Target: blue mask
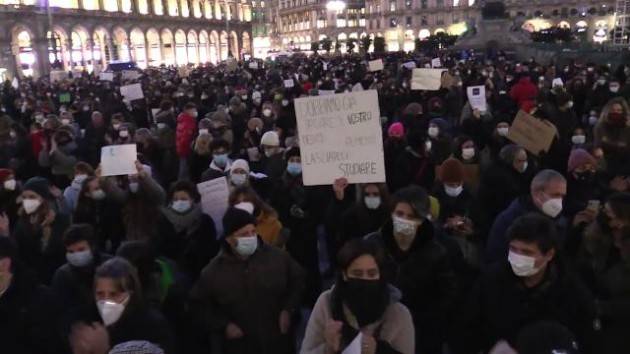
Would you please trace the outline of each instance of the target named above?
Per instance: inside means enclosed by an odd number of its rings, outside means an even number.
[[[287,164],[287,171],[290,175],[295,176],[297,176],[301,174],[302,172],[302,167],[301,163],[291,162]]]
[[[228,154],[222,154],[218,155],[214,155],[213,160],[215,164],[216,165],[220,167],[224,167],[227,165],[228,161]]]

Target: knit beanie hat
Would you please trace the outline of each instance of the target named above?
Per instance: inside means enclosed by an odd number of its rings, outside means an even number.
[[[26,181],[22,188],[23,191],[31,191],[38,194],[40,196],[45,199],[50,199],[51,197],[49,188],[50,188],[49,181],[45,178],[37,176],[33,177]]]
[[[388,136],[391,137],[403,137],[405,133],[404,127],[401,122],[396,122],[391,125],[388,130]]]
[[[253,215],[242,209],[234,207],[230,207],[226,212],[222,220],[224,232],[224,237],[227,237],[231,235],[235,232],[249,224],[255,225],[256,221]]]
[[[246,175],[250,173],[250,167],[247,161],[243,159],[238,159],[234,161],[233,162],[230,168],[230,174],[231,174],[237,169],[242,169],[246,171]]]
[[[3,169],[0,169],[0,182],[4,182],[9,176],[14,175],[14,174],[13,170],[5,168],[1,168]]]
[[[394,195],[394,200],[396,204],[401,202],[409,204],[412,208],[418,217],[423,218],[427,218],[430,214],[430,201],[429,196],[425,190],[421,187],[417,186],[408,186],[397,191]]]
[[[440,169],[440,181],[443,183],[462,183],[464,180],[464,171],[463,164],[457,159],[453,158],[449,158],[443,162]]]
[[[280,142],[278,134],[274,131],[269,131],[265,133],[264,133],[261,139],[260,145],[272,146],[279,146]]]
[[[596,166],[597,162],[595,158],[587,151],[583,149],[578,148],[571,151],[568,162],[568,172],[573,172],[577,168],[586,164],[591,164],[592,166]]]

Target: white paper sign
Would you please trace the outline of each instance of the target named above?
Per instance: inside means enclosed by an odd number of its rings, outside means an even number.
[[[328,63],[324,62],[323,61],[322,66],[324,71],[326,71],[328,68]]]
[[[100,81],[113,81],[114,79],[114,73],[110,72],[101,72],[99,76]]]
[[[50,81],[53,82],[61,81],[67,78],[68,77],[68,73],[64,71],[60,70],[50,71]]]
[[[417,68],[412,70],[411,90],[424,90],[435,91],[440,89],[441,85],[441,76],[444,69],[435,69]]]
[[[346,177],[350,183],[378,183],[385,182],[385,175],[382,136],[377,90],[362,91],[324,96],[303,97],[295,100],[295,105],[302,159],[304,185],[331,185],[336,178]]]
[[[140,77],[140,75],[137,71],[133,70],[123,70],[122,73],[122,79],[125,80],[134,80]]]
[[[361,83],[356,83],[352,88],[352,92],[364,91],[364,89]]]
[[[335,95],[335,91],[333,90],[318,90],[319,96]]]
[[[384,67],[381,59],[376,59],[378,60],[373,60],[368,62],[368,67],[370,72],[378,71],[383,70]]]
[[[293,79],[287,79],[289,80],[284,80],[284,87],[287,88],[292,88],[294,87],[294,83]]]
[[[431,64],[432,68],[441,68],[442,66],[440,59],[441,58],[434,58],[433,60],[432,58]]]
[[[101,147],[101,159],[100,163],[102,176],[107,176],[130,175],[137,174],[135,163],[137,156],[136,144],[127,144],[123,145],[112,145]]]
[[[404,67],[408,69],[413,69],[417,67],[415,62],[413,61],[409,61],[411,62],[407,62],[403,64],[403,68]]]
[[[258,69],[258,62],[249,62],[249,68],[252,69]]]
[[[563,81],[561,78],[557,78],[553,79],[552,83],[552,87],[559,86],[564,86]]]
[[[470,105],[472,109],[476,109],[482,112],[486,112],[487,110],[486,94],[484,84],[479,86],[471,86],[467,88],[467,95]]]
[[[143,92],[142,89],[141,84],[137,83],[135,84],[123,86],[120,87],[120,92],[123,97],[130,101],[131,101],[144,98]]]
[[[229,189],[226,177],[221,177],[216,179],[197,184],[197,188],[201,198],[202,211],[213,219],[217,233],[217,238],[222,237],[223,232],[222,219],[228,207]]]
[[[154,122],[156,118],[156,115],[160,112],[160,108],[153,108],[155,109],[151,109],[151,112]]]
[[[14,77],[11,83],[11,85],[14,89],[18,89],[19,87],[19,83],[17,77]]]
[[[361,354],[362,352],[362,339],[363,335],[361,331],[358,334],[352,341],[342,352],[342,354]]]

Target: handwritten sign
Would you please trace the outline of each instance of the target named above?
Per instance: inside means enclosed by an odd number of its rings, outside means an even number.
[[[435,58],[431,60],[431,64],[432,68],[441,68],[442,66],[440,58]]]
[[[217,233],[217,237],[221,237],[223,233],[222,219],[228,207],[229,189],[226,176],[211,180],[198,184],[197,185],[197,189],[201,197],[201,204],[203,212],[211,217],[214,221]]]
[[[379,71],[384,69],[384,67],[383,63],[381,59],[376,59],[378,60],[373,60],[368,62],[368,67],[370,72],[372,72]]]
[[[102,72],[101,74],[100,72],[99,79],[101,81],[113,81],[114,79],[114,73],[110,72]]]
[[[319,97],[320,96],[334,95],[335,93],[335,91],[333,90],[318,90]]]
[[[435,91],[440,89],[442,72],[446,70],[442,69],[435,69],[417,68],[412,70],[411,90],[422,90]]]
[[[104,176],[132,175],[137,173],[135,162],[137,159],[137,155],[136,144],[127,144],[123,145],[112,145],[101,147],[101,160],[100,164],[101,168],[101,175]]]
[[[359,82],[360,83],[356,83],[352,88],[352,92],[354,92],[363,91],[364,89],[361,83]]]
[[[470,105],[472,109],[476,109],[482,112],[486,112],[487,110],[486,94],[484,84],[479,86],[471,86],[467,88],[467,95]]]
[[[294,87],[294,83],[293,79],[287,79],[286,81],[285,79],[283,83],[285,88],[292,88]]]
[[[557,133],[556,127],[552,123],[535,118],[521,110],[518,113],[509,130],[507,138],[517,144],[521,146],[533,154],[538,155],[539,153],[548,151],[554,138]]]
[[[123,97],[130,101],[131,101],[144,98],[143,92],[142,89],[141,84],[137,83],[135,84],[123,86],[120,87],[120,92]]]
[[[305,185],[331,185],[336,178],[345,177],[351,183],[378,183],[385,182],[385,175],[381,126],[377,92],[373,90],[362,91],[328,96],[314,96],[295,99],[295,109],[297,120],[303,170],[303,180]]]

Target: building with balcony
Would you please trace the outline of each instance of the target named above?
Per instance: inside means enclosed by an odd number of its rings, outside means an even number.
[[[25,76],[47,75],[52,67],[65,70],[100,70],[113,61],[135,61],[141,69],[150,66],[196,64],[210,62],[215,63],[232,55],[236,57],[252,53],[252,8],[250,0],[0,0],[0,49],[0,72]]]
[[[352,38],[358,39],[366,35],[365,0],[336,1],[316,0],[275,0],[277,19],[275,33],[273,37],[276,46],[283,49],[292,49],[311,50],[311,42],[317,42],[327,37],[334,42],[339,42],[340,48],[344,52],[347,41]]]

